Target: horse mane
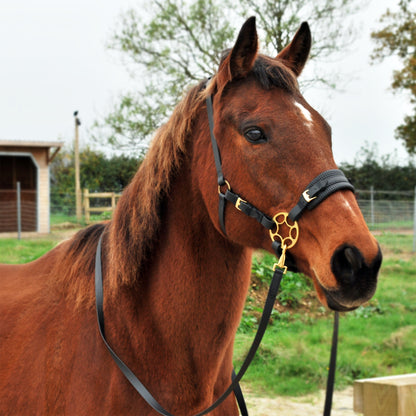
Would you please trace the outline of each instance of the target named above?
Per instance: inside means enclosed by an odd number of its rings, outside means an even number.
[[[77,233],[68,244],[67,249],[61,256],[59,264],[54,272],[56,276],[63,275],[64,287],[69,290],[70,285],[76,293],[81,291],[79,284],[73,282],[77,275],[87,276],[85,283],[93,277],[95,264],[95,252],[99,237],[103,232],[103,270],[111,273],[110,288],[116,289],[120,284],[131,286],[137,282],[151,256],[154,245],[158,238],[163,211],[163,205],[173,179],[179,170],[183,161],[187,154],[187,146],[197,114],[204,104],[207,96],[215,92],[226,93],[228,85],[221,85],[221,78],[216,74],[208,84],[206,80],[191,88],[175,108],[171,117],[155,134],[148,152],[131,182],[124,191],[118,202],[112,221],[104,225],[91,226]],[[298,89],[296,77],[282,62],[262,55],[258,55],[251,74],[265,90],[276,86],[294,94]]]
[[[119,201],[109,230],[108,245],[109,263],[115,266],[116,279],[114,283],[130,284],[136,281],[150,255],[153,245],[157,238],[161,219],[164,199],[168,193],[171,182],[178,171],[187,152],[187,142],[190,135],[195,117],[205,99],[206,94],[204,89],[205,81],[191,88],[175,108],[171,117],[156,133],[148,152],[132,181],[123,193]]]

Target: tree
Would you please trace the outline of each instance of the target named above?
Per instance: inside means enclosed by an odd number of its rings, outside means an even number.
[[[383,29],[372,33],[372,39],[377,43],[372,56],[372,61],[381,61],[392,55],[396,55],[402,61],[402,69],[394,71],[393,75],[392,90],[399,92],[407,92],[410,96],[410,102],[414,105],[413,114],[405,116],[403,124],[397,127],[396,132],[396,138],[403,141],[409,154],[416,154],[416,11],[414,8],[415,3],[411,0],[400,0],[398,11],[394,12],[388,9],[385,14],[381,17],[380,22],[384,25]]]
[[[134,68],[134,73],[141,83],[138,91],[124,95],[111,113],[107,115],[102,125],[110,127],[111,133],[108,141],[119,148],[137,148],[138,144],[149,138],[153,131],[164,122],[183,92],[190,84],[205,78],[216,71],[222,53],[233,41],[236,35],[235,28],[248,16],[252,14],[257,15],[261,28],[262,45],[272,55],[287,45],[303,20],[308,20],[312,27],[315,41],[311,60],[323,61],[350,43],[352,33],[350,25],[344,24],[345,16],[357,10],[363,2],[358,0],[317,0],[313,2],[305,0],[241,0],[234,2],[226,0],[157,0],[145,5],[149,10],[148,16],[141,10],[131,9],[123,15],[110,43],[110,48],[121,53]],[[334,88],[334,79],[320,71],[320,73],[307,80],[307,84],[320,83]]]
[[[416,170],[416,166],[409,157],[408,165],[400,165],[395,157],[394,153],[380,155],[378,147],[376,143],[370,144],[366,142],[357,153],[353,164],[343,163],[340,167],[357,190],[369,190],[372,186],[377,190],[390,191],[409,191],[410,198],[413,198],[413,192],[415,184]],[[403,198],[403,195],[398,196],[393,192],[389,195],[383,194],[383,198],[392,199]]]
[[[140,163],[140,157],[134,157],[125,155],[115,156],[109,158],[100,152],[96,152],[86,148],[80,152],[80,169],[81,189],[87,188],[91,192],[105,192],[112,191],[120,193],[128,184],[137,170]],[[51,206],[61,211],[67,211],[72,214],[75,207],[75,195],[74,191],[75,171],[73,156],[73,152],[65,151],[61,151],[54,159],[50,166],[51,176]]]

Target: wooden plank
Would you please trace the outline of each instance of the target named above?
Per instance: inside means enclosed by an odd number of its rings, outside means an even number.
[[[113,210],[113,208],[111,207],[90,207],[89,210],[89,212],[112,212]]]
[[[95,193],[89,193],[89,198],[112,198],[114,194],[113,192],[99,192]]]
[[[416,415],[416,373],[414,374],[360,380],[354,381],[354,411],[358,413],[362,413],[366,416],[403,416]]]

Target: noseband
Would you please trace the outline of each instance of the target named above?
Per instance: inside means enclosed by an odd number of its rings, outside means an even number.
[[[298,203],[288,212],[279,212],[271,218],[245,200],[238,194],[233,192],[230,184],[223,176],[220,152],[214,133],[214,128],[212,98],[208,96],[206,100],[211,139],[218,181],[219,207],[219,219],[220,227],[224,235],[227,235],[225,224],[225,207],[227,202],[231,203],[240,211],[248,216],[257,220],[269,233],[272,243],[272,247],[279,259],[278,263],[273,267],[274,273],[256,335],[247,355],[238,373],[232,372],[232,382],[228,388],[210,407],[194,416],[202,416],[210,412],[220,405],[233,391],[235,394],[242,416],[249,416],[244,400],[239,383],[255,355],[267,327],[282,278],[287,269],[285,262],[286,251],[294,246],[298,240],[299,232],[298,220],[306,209],[311,210],[333,193],[342,189],[355,190],[340,170],[329,170],[322,173],[309,183],[300,197]],[[95,290],[97,319],[100,334],[113,359],[129,382],[146,402],[158,413],[165,416],[174,416],[163,408],[123,361],[116,354],[108,343],[105,336],[103,305],[103,291],[101,253],[102,234],[97,245],[95,264]],[[333,387],[334,383],[338,322],[338,313],[335,314],[333,340],[330,363],[324,412],[324,416],[329,416],[331,411]]]

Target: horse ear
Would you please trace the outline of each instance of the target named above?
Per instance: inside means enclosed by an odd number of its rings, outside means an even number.
[[[276,58],[282,61],[294,72],[296,76],[300,75],[308,58],[311,47],[312,38],[309,26],[307,22],[303,22],[290,44],[285,47],[277,56]]]
[[[235,44],[231,51],[221,64],[218,73],[217,79],[218,83],[218,87],[220,91],[224,88],[227,83],[236,78],[244,78],[249,73],[253,66],[257,55],[258,45],[258,41],[255,17],[250,17],[242,26]]]
[[[232,78],[240,78],[246,76],[253,66],[257,55],[258,45],[258,40],[256,28],[256,20],[254,16],[248,19],[243,25],[240,31],[236,42],[231,52],[230,57],[229,65]]]

